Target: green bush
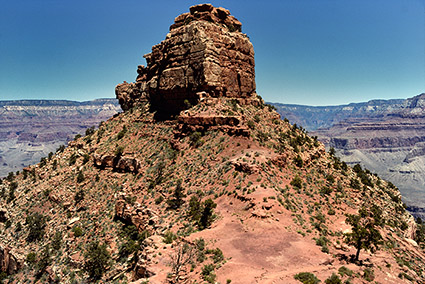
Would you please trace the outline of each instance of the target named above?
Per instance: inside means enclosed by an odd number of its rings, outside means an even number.
[[[184,193],[184,189],[181,184],[182,184],[182,181],[179,179],[177,182],[176,188],[175,189],[173,193],[169,198],[167,201],[167,203],[170,209],[177,209],[181,207],[184,203],[185,202],[184,199],[185,195]]]
[[[51,245],[54,250],[59,250],[61,248],[62,244],[62,233],[60,231],[56,231],[56,232],[52,241]]]
[[[171,244],[177,237],[173,232],[169,231],[167,231],[164,235],[163,241],[167,244]]]
[[[346,275],[349,277],[351,277],[352,276],[354,272],[353,271],[349,269],[344,266],[341,266],[338,270],[338,272],[343,278],[345,274]]]
[[[123,138],[127,132],[127,130],[126,126],[123,126],[122,130],[117,134],[117,140],[119,140]]]
[[[74,197],[75,204],[77,204],[81,202],[83,199],[84,201],[85,193],[85,192],[82,188],[78,191],[77,192]]]
[[[214,209],[217,206],[212,199],[207,199],[203,204],[203,208],[201,216],[198,225],[201,230],[208,228],[212,223],[214,219]]]
[[[303,283],[304,284],[316,284],[320,282],[320,281],[314,274],[307,272],[302,272],[297,274],[293,277],[297,280]]]
[[[83,235],[83,229],[82,231],[81,227],[78,226],[74,226],[72,229],[72,233],[73,232],[75,237],[79,237]]]
[[[26,217],[26,223],[29,229],[29,232],[27,237],[27,241],[30,242],[38,241],[43,239],[45,232],[46,221],[46,217],[41,214],[37,212],[34,213]]]
[[[302,187],[302,179],[297,175],[291,180],[290,184],[294,187],[301,189]]]
[[[110,255],[106,247],[106,244],[100,244],[96,241],[89,244],[87,249],[84,255],[85,262],[84,263],[84,270],[88,273],[90,278],[96,280],[101,279],[107,268],[110,262]]]
[[[301,157],[299,156],[301,155],[297,155],[294,159],[294,163],[296,166],[300,168],[303,167],[303,161]]]
[[[83,182],[85,178],[83,173],[81,172],[83,171],[79,171],[77,177],[77,183],[79,183]]]
[[[77,160],[77,156],[74,152],[69,159],[69,166],[71,166],[75,164]]]
[[[341,284],[342,282],[338,275],[337,276],[334,272],[330,277],[325,280],[325,283],[328,284]]]
[[[372,269],[367,268],[364,270],[363,277],[364,279],[369,282],[373,281],[375,279],[374,272]]]
[[[202,278],[209,283],[214,283],[215,281],[216,275],[214,271],[215,268],[213,264],[208,264],[203,266],[201,273],[202,277]]]
[[[26,257],[26,262],[31,265],[33,265],[36,261],[37,257],[36,253],[32,252],[31,252],[27,254]]]
[[[198,132],[194,132],[189,135],[190,143],[191,146],[197,147],[201,146],[204,142],[204,140],[202,138],[202,133]]]

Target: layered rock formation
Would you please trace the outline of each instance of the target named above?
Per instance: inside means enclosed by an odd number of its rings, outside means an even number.
[[[137,71],[138,75],[135,83],[127,83],[119,84],[116,88],[116,95],[123,109],[127,110],[139,102],[146,100],[150,102],[153,109],[165,115],[175,114],[207,97],[250,98],[255,95],[255,74],[254,51],[248,37],[241,32],[241,23],[224,8],[216,8],[209,4],[204,4],[191,7],[190,12],[177,17],[164,41],[152,48],[152,52],[144,56],[147,62],[147,67],[139,66]]]
[[[320,107],[276,105],[282,116],[287,117],[292,121],[304,124],[304,121],[309,129],[314,131],[316,127],[324,127],[311,133],[316,136],[329,147],[334,147],[338,155],[345,161],[351,165],[359,163],[370,170],[389,180],[399,187],[403,195],[403,199],[408,205],[410,209],[416,216],[425,217],[425,124],[425,93],[405,100],[374,100],[369,102],[339,106]]]
[[[107,119],[121,110],[116,99],[100,99],[95,101],[81,102],[54,100],[33,100],[11,101],[0,101],[0,177],[5,176],[10,172],[14,172],[20,170],[26,166],[40,161],[41,158],[47,156],[49,152],[54,152],[59,146],[64,144],[73,139],[76,134],[83,134],[88,127],[96,126],[102,121]]]
[[[84,137],[77,137],[67,147],[19,173],[0,180],[0,266],[7,283],[41,282],[46,283],[162,283],[293,283],[305,275],[315,282],[359,283],[376,278],[382,283],[398,284],[403,278],[419,282],[424,278],[424,259],[425,227],[416,226],[412,216],[406,212],[395,187],[368,172],[348,167],[335,157],[325,151],[325,147],[302,129],[281,120],[271,106],[264,105],[253,90],[245,92],[238,80],[225,82],[220,72],[217,81],[203,76],[199,87],[163,83],[171,88],[144,94],[137,84],[161,83],[161,78],[147,80],[149,73],[144,80],[118,87],[124,109],[138,105],[109,119]],[[240,25],[223,9],[204,4],[190,8],[190,13],[177,18],[171,29],[183,31],[191,27],[198,31],[205,26],[216,31],[210,38],[219,38],[224,28],[230,33],[239,33]],[[359,242],[347,241],[345,233],[352,231],[354,236],[360,224],[365,228],[367,240],[382,238],[383,248],[377,252],[364,250],[367,243],[363,243],[359,261],[352,261]],[[203,97],[197,104],[168,119],[157,119],[158,111],[174,113],[182,109],[178,103],[199,94],[200,89]],[[168,78],[176,82],[186,82],[192,77],[178,72]],[[215,68],[202,69],[209,62],[199,58],[200,70],[206,74]],[[240,70],[237,57],[227,70]],[[21,269],[16,263],[22,263],[20,256],[26,256]],[[159,97],[164,100],[164,106],[158,104]],[[350,219],[359,220],[350,226]],[[163,65],[168,66],[169,62],[164,58]],[[152,72],[160,72],[151,65]]]

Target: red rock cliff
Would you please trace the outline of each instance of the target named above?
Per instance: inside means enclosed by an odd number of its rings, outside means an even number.
[[[255,95],[255,68],[253,47],[247,36],[241,32],[241,23],[224,8],[216,8],[209,4],[191,6],[190,11],[177,17],[164,41],[152,47],[152,52],[144,56],[147,62],[147,67],[139,66],[137,71],[138,75],[136,82],[119,84],[116,88],[116,95],[123,109],[128,109],[139,102],[149,100],[154,110],[167,114],[175,114],[187,107],[187,103],[196,104],[200,97],[214,97],[247,98]]]

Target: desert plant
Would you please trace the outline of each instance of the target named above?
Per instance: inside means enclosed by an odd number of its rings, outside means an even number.
[[[41,214],[37,212],[34,213],[26,217],[26,223],[29,229],[29,232],[27,237],[27,241],[30,242],[38,241],[43,239],[45,232],[46,221],[46,217]]]
[[[90,278],[96,280],[100,279],[106,271],[110,261],[110,255],[106,247],[106,244],[101,244],[100,245],[98,241],[94,241],[89,244],[87,249],[84,255],[85,262],[84,263],[84,270],[88,273]]]
[[[382,237],[380,233],[376,227],[381,224],[377,220],[377,216],[375,216],[373,211],[368,211],[364,205],[359,211],[359,215],[351,214],[347,214],[346,223],[352,226],[352,232],[345,234],[345,242],[350,245],[354,245],[357,250],[355,256],[355,261],[359,261],[359,254],[361,249],[370,249],[372,253],[377,249],[382,242]]]
[[[206,228],[210,226],[214,219],[214,209],[217,206],[212,199],[207,199],[203,204],[203,208],[200,220],[199,221],[199,225],[198,225],[201,230]]]
[[[165,232],[163,240],[165,242],[163,243],[170,244],[176,239],[177,239],[177,236],[171,231],[167,231],[168,232]]]
[[[77,183],[79,183],[83,182],[85,178],[83,172],[81,171],[79,171],[77,177]]]
[[[302,188],[302,180],[297,174],[291,181],[290,183],[291,185],[300,189]]]
[[[74,197],[75,204],[77,204],[81,202],[83,199],[84,201],[85,193],[85,192],[82,188],[78,191],[77,192]]]
[[[342,282],[338,275],[337,276],[334,272],[330,277],[325,280],[325,283],[328,284],[341,284]]]
[[[214,283],[215,281],[216,276],[215,271],[214,273],[215,268],[213,264],[206,264],[208,265],[204,265],[201,271],[202,278],[209,283]]]
[[[313,274],[309,272],[302,272],[297,274],[293,277],[297,280],[303,283],[304,284],[316,284],[320,282],[320,280]]]
[[[184,199],[185,195],[184,193],[184,189],[181,184],[182,184],[182,181],[179,179],[177,182],[176,188],[175,189],[173,193],[169,198],[167,201],[167,203],[170,209],[177,209],[181,207],[184,203]]]

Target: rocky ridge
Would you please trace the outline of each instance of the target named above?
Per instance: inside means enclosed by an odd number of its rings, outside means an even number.
[[[78,283],[99,280],[106,283],[299,283],[297,278],[307,276],[323,280],[337,277],[355,284],[377,279],[381,283],[405,283],[422,281],[424,268],[423,235],[421,228],[405,210],[398,191],[395,187],[369,172],[351,168],[326,151],[323,145],[299,128],[279,119],[279,115],[252,92],[250,97],[217,95],[215,86],[210,93],[171,117],[158,116],[159,107],[151,96],[132,97],[127,94],[122,102],[125,111],[101,124],[98,129],[70,142],[68,147],[17,174],[1,180],[0,243],[19,264],[15,266],[7,265],[6,258],[0,259],[0,266],[5,283],[34,282]],[[359,207],[369,212],[363,221],[377,229],[383,238],[378,251],[369,248],[362,250],[359,262],[351,260],[357,249],[343,241],[352,228],[346,222],[346,213],[359,214]],[[222,28],[222,22],[205,22],[206,15],[195,19],[196,12],[226,11],[207,4],[189,8],[194,18],[189,24],[194,31],[208,23]],[[185,29],[185,25],[176,20],[174,29]],[[177,103],[173,112],[181,109]]]

